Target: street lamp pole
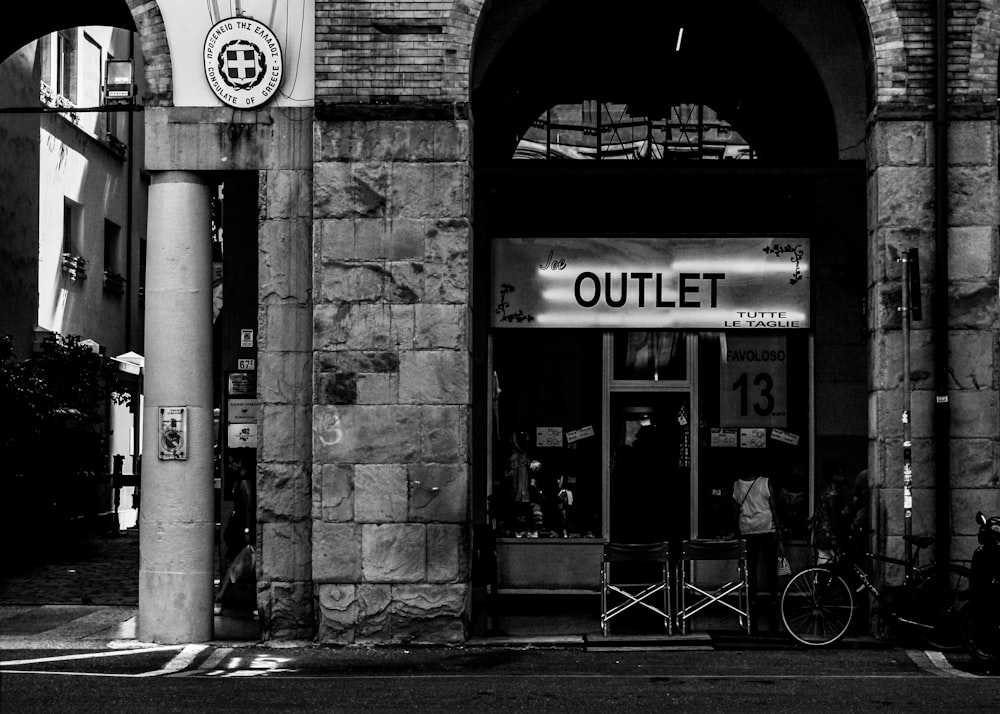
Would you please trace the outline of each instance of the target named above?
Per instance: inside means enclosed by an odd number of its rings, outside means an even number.
[[[909,563],[912,556],[912,546],[910,540],[912,533],[912,436],[910,368],[910,328],[911,312],[909,275],[910,251],[903,251],[898,261],[902,264],[902,295],[900,308],[902,328],[903,407],[902,412],[903,438],[903,503],[905,558]]]

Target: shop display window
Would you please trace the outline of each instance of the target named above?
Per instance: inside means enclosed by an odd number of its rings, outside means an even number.
[[[498,537],[525,538],[601,538],[602,495],[601,434],[602,397],[601,332],[591,330],[510,330],[499,331],[493,336],[492,486],[488,508]]]
[[[755,332],[751,334],[729,333],[704,333],[699,337],[698,358],[699,439],[700,447],[698,537],[717,538],[733,534],[735,527],[735,503],[732,496],[734,481],[742,475],[765,475],[769,479],[779,516],[787,538],[805,539],[808,534],[809,492],[809,352],[807,335],[793,332]]]

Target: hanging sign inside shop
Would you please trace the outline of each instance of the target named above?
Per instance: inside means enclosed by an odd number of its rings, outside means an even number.
[[[738,445],[738,433],[736,429],[713,428],[710,431],[710,446],[714,448],[736,448]]]
[[[800,440],[800,436],[796,434],[776,428],[771,431],[771,439],[777,442],[787,444],[791,446],[797,446]]]
[[[186,460],[187,407],[159,407],[160,420],[159,427],[159,460]]]
[[[583,439],[593,437],[595,436],[595,432],[593,426],[588,425],[579,429],[566,432],[566,440],[568,444],[572,444]]]
[[[725,427],[786,427],[787,417],[787,339],[781,335],[752,335],[740,333],[728,335],[723,345],[722,363],[720,369],[721,425]]]
[[[239,109],[254,109],[266,103],[276,95],[282,80],[283,72],[281,48],[275,35],[266,25],[248,17],[232,17],[220,21],[211,28],[204,42],[204,63],[206,78],[214,94],[226,105]]]
[[[731,329],[736,330],[808,328],[810,315],[809,239],[796,237],[677,237],[668,238],[505,238],[492,241],[492,327],[580,327],[678,329]]]
[[[536,428],[536,446],[541,447],[562,447],[563,443],[563,431],[562,427],[546,427],[540,426]]]
[[[741,428],[739,432],[740,448],[765,448],[766,444],[766,429],[760,428]]]

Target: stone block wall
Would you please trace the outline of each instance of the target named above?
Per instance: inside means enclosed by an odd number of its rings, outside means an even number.
[[[259,301],[258,306],[258,391],[261,409],[258,457],[257,498],[260,550],[258,604],[263,613],[267,636],[278,638],[311,637],[314,629],[311,560],[311,503],[312,477],[310,456],[311,442],[311,307],[309,299],[311,282],[311,171],[298,170],[259,171],[261,213],[258,228]]]
[[[314,129],[314,217],[313,414],[312,573],[315,587],[320,642],[459,642],[465,638],[469,593],[470,248],[471,244],[468,124],[464,121],[369,120],[317,122]]]
[[[312,464],[311,460],[312,340],[312,213],[311,114],[300,112],[276,112],[268,144],[270,161],[258,173],[258,396],[260,404],[257,484],[258,540],[258,604],[267,637],[277,639],[312,638],[315,630],[311,561]]]

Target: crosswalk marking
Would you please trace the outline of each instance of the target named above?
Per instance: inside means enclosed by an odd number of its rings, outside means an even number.
[[[108,651],[98,651],[78,654],[54,656],[48,657],[6,661],[0,662],[0,667],[15,666],[52,662],[79,660],[86,659],[133,655],[176,650],[182,649],[184,645],[170,645],[138,649]]]
[[[207,648],[207,645],[187,645],[168,662],[161,669],[137,674],[136,677],[144,677],[161,676],[181,671],[187,668],[202,651]]]

